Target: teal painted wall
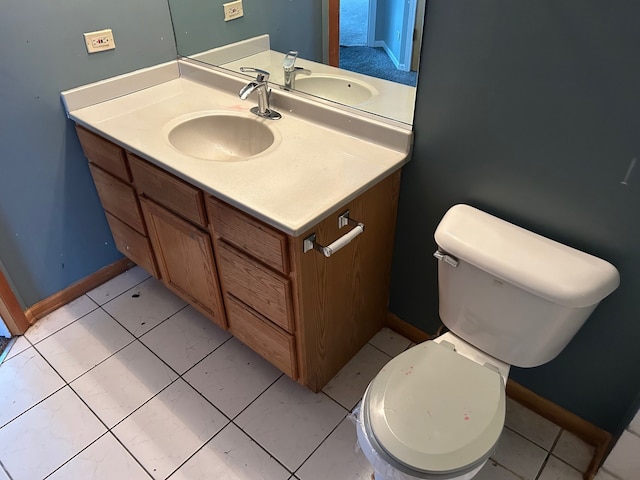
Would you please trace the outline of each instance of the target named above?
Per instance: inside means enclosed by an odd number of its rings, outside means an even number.
[[[561,355],[547,365],[531,369],[512,369],[511,378],[608,431],[617,432],[636,402],[640,387],[640,301],[640,164],[632,171],[627,186],[622,184],[632,159],[640,156],[640,63],[638,59],[640,3],[631,1],[543,0],[532,2],[505,0],[429,0],[418,85],[413,160],[404,168],[395,251],[390,308],[395,314],[430,333],[438,328],[436,262],[431,256],[434,230],[445,211],[454,203],[469,203],[519,225],[611,261],[621,273],[621,287],[604,301]]]
[[[406,3],[405,0],[378,0],[376,12],[376,41],[384,41],[390,51],[397,61],[402,62],[403,47],[402,42],[404,27],[404,16]],[[401,32],[401,38],[397,37],[397,31]]]
[[[323,14],[324,2],[304,0],[243,0],[244,16],[225,23],[222,5],[225,1],[181,0],[169,0],[179,54],[186,56],[216,47],[266,33],[270,35],[271,49],[283,52],[297,50],[301,58],[321,62],[323,58]]]
[[[120,258],[120,254],[116,251],[71,122],[66,119],[59,94],[63,90],[177,58],[168,8],[165,3],[152,0],[100,2],[96,0],[64,0],[53,2],[30,0],[3,0],[0,19],[0,258],[27,307]],[[81,33],[103,28],[113,28],[117,50],[88,56]]]

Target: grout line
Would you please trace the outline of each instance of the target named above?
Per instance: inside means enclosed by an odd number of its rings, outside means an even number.
[[[325,437],[312,451],[302,462],[292,473],[293,474],[297,473],[311,457],[328,439],[331,435],[342,423],[346,419],[350,413],[347,413],[336,425]]]
[[[100,304],[95,300],[88,295],[89,291],[85,294],[90,298],[101,307],[102,307],[131,290],[137,287],[148,280],[153,277],[145,271],[148,275],[146,278],[131,286],[127,288],[123,291],[115,295],[115,296]],[[91,290],[92,291],[99,287],[104,285],[110,281],[115,279],[131,270],[136,267],[132,267],[124,272],[99,286]],[[144,271],[143,267],[138,267],[142,269]]]
[[[538,472],[537,473],[534,478],[537,480],[539,480],[543,473],[547,465],[549,459],[551,455],[550,452],[547,452],[547,454]]]
[[[523,480],[527,480],[523,475],[519,473],[512,470],[508,467],[499,462],[492,457],[490,457],[487,461],[487,462],[491,462],[494,466],[498,466],[503,469],[510,473],[511,473],[519,479]]]
[[[13,422],[35,407],[62,390],[65,386],[69,386],[65,379],[58,372],[41,353],[37,350],[35,346],[31,346],[35,349],[34,350],[49,366],[62,381],[63,385],[44,397],[40,400],[16,416],[6,422],[0,426],[0,430],[4,428],[9,424]]]
[[[4,473],[5,473],[9,480],[13,480],[13,478],[11,474],[9,473],[7,469],[4,465],[0,459],[0,467]]]
[[[35,346],[40,343],[66,328],[75,323],[79,320],[89,315],[97,310],[101,308],[98,304],[85,294],[72,301],[76,301],[83,297],[87,297],[92,304],[96,307],[76,318],[69,323],[65,325],[44,337],[33,343],[26,335],[27,331],[24,335],[32,346],[36,347]],[[73,302],[69,302],[68,304],[64,305],[36,322],[30,328],[37,324],[39,322],[46,319],[50,315],[58,311]]]

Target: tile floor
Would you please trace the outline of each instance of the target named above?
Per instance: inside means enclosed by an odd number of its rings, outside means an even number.
[[[75,479],[164,479],[369,480],[372,470],[356,447],[355,427],[349,416],[369,381],[387,361],[407,348],[411,342],[384,328],[318,395],[298,385],[224,331],[217,328],[139,268],[134,268],[42,319],[14,344],[0,370],[0,480]],[[592,449],[571,434],[509,400],[505,430],[494,457],[478,475],[477,480],[578,480],[590,461]]]

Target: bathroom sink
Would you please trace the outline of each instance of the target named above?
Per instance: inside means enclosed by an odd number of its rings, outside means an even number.
[[[266,125],[264,120],[243,115],[223,112],[210,112],[191,115],[174,120],[165,127],[166,136],[171,146],[182,153],[202,160],[219,161],[237,161],[247,159],[259,154],[274,146],[276,138],[272,129]]]
[[[322,97],[348,106],[358,105],[367,101],[378,93],[375,88],[363,82],[351,78],[332,75],[312,75],[308,76],[298,76],[295,81],[295,89],[310,94]]]

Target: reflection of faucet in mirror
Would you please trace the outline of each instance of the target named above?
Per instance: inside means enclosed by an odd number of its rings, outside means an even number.
[[[300,67],[295,67],[295,62],[298,55],[298,51],[289,51],[286,55],[284,59],[282,64],[284,72],[284,87],[287,89],[291,89],[295,88],[295,79],[298,74],[310,75],[311,71],[307,69]]]
[[[268,80],[270,75],[267,71],[251,67],[242,67],[239,69],[243,72],[257,73],[256,80],[249,83],[242,88],[239,93],[239,97],[243,100],[246,100],[251,93],[255,91],[258,96],[258,106],[250,108],[250,111],[255,114],[261,117],[276,120],[281,118],[281,116],[278,112],[271,110],[269,104],[270,90],[268,87]]]

